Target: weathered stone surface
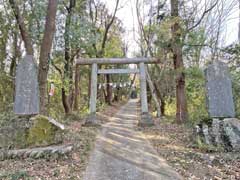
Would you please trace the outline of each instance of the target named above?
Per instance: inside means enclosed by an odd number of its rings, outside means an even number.
[[[63,125],[58,122],[54,121],[50,118],[43,116],[36,116],[30,119],[29,117],[15,118],[11,120],[9,120],[9,123],[5,125],[6,126],[0,128],[0,148],[15,149],[30,147],[46,146],[59,143],[62,142],[62,135],[64,127]]]
[[[65,128],[64,125],[58,122],[52,118],[48,117],[48,121],[62,130],[66,129]]]
[[[209,65],[205,71],[206,80],[207,98],[207,102],[208,110],[210,117],[235,117],[235,109],[233,99],[232,88],[232,84],[230,76],[227,65],[226,65],[222,62],[218,61],[214,61],[213,63]]]
[[[40,148],[27,149],[11,150],[0,150],[0,161],[8,159],[13,159],[17,158],[21,159],[28,158],[33,158],[35,159],[47,157],[57,155],[64,155],[70,153],[73,149],[73,145],[70,144],[66,145],[52,146]]]
[[[207,125],[205,124],[203,124],[202,127],[202,131],[204,136],[205,142],[208,146],[209,145],[211,144],[210,140],[211,142],[211,138],[209,134],[209,130]]]
[[[232,146],[233,150],[238,150],[239,152],[240,148],[240,120],[235,118],[227,118],[223,120],[223,127],[225,134],[225,136],[227,136],[231,146]]]
[[[21,117],[23,118],[14,118],[9,120],[8,124],[6,124],[2,127],[0,129],[0,149],[3,148],[24,148],[25,146],[27,134],[27,131],[31,125],[29,118],[25,117]]]
[[[39,112],[39,91],[38,82],[37,71],[37,67],[33,59],[33,56],[27,55],[20,63],[17,67],[16,75],[16,79],[15,83],[16,83],[15,97],[14,110],[15,114],[22,115],[31,115],[38,114]]]
[[[220,121],[219,119],[214,118],[212,122],[212,132],[213,140],[215,144],[216,145],[218,146],[222,144],[221,136]]]
[[[92,114],[89,114],[85,121],[84,125],[87,126],[100,126],[101,124],[101,122],[97,117],[95,113],[90,113]]]
[[[214,118],[211,123],[207,125],[207,124],[203,123],[199,124],[197,129],[195,129],[195,134],[196,142],[201,141],[200,143],[203,143],[211,146],[212,147],[216,146],[216,149],[221,148],[219,149],[224,149],[227,151],[240,151],[240,120],[235,118],[226,118],[222,120],[216,119]]]
[[[62,130],[64,129],[64,126],[57,122],[58,125],[57,126],[55,121],[53,124],[53,120],[50,118],[45,116],[39,115],[32,118],[31,119],[32,123],[33,121],[33,125],[29,128],[28,132],[27,143],[32,146],[34,147],[39,146],[46,146],[54,144],[61,143],[62,139]]]
[[[153,120],[150,114],[148,113],[143,113],[142,112],[141,117],[139,121],[138,126],[143,127],[153,126],[154,124]]]

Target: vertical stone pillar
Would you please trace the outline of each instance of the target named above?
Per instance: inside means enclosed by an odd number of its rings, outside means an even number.
[[[98,70],[98,66],[95,62],[93,65],[92,63],[91,80],[91,87],[89,107],[90,107],[90,116],[87,118],[86,123],[86,124],[90,125],[94,125],[99,124],[99,123],[96,117],[96,110],[97,94],[97,78]]]
[[[140,70],[140,88],[141,92],[140,90],[141,106],[141,112],[144,113],[148,113],[148,108],[147,97],[147,93],[146,78],[145,66],[144,63],[141,63],[139,64],[140,68],[139,66]]]
[[[139,126],[152,126],[154,124],[152,119],[148,111],[147,93],[146,77],[145,66],[145,65],[142,61],[139,65],[140,73],[140,90],[141,106],[141,119],[139,123]]]
[[[91,114],[96,113],[96,109],[97,93],[97,74],[98,68],[96,63],[94,63],[93,65],[92,63],[91,79],[91,85],[90,100],[90,112]]]

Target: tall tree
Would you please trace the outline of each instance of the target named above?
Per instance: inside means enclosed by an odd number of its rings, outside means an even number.
[[[62,91],[62,101],[64,108],[66,114],[67,114],[71,113],[73,101],[73,65],[74,55],[73,58],[71,52],[70,37],[70,33],[72,21],[73,11],[76,5],[76,1],[74,0],[69,0],[69,4],[68,6],[66,5],[65,7],[67,11],[66,19],[65,24],[65,29],[64,36],[65,48],[64,46],[65,51],[64,60],[65,58],[64,65],[64,79],[67,79],[69,82],[69,86],[68,88],[70,93],[69,97],[66,93],[66,91],[64,86],[63,84]]]
[[[182,39],[182,29],[180,24],[179,9],[179,1],[177,0],[171,0],[171,15],[173,19],[173,24],[171,28],[172,34],[172,42],[171,47],[173,55],[173,59],[174,67],[176,74],[176,105],[177,109],[176,114],[176,122],[178,123],[182,123],[187,119],[188,115],[187,106],[187,102],[185,90],[185,77],[183,59],[182,50],[183,46]]]
[[[40,57],[39,64],[39,72],[38,76],[40,93],[40,112],[44,114],[46,113],[46,108],[47,96],[46,98],[47,92],[46,94],[47,88],[47,76],[49,67],[49,63],[48,62],[51,50],[53,39],[55,32],[55,23],[57,8],[58,1],[56,0],[49,0],[48,3],[47,13],[45,25],[45,30],[43,38],[41,45]]]
[[[239,16],[238,19],[239,17],[238,28],[238,43],[240,43],[240,0],[238,0],[238,6]]]
[[[103,27],[98,28],[97,31],[99,31],[100,33],[101,29],[99,28],[103,28],[103,36],[101,41],[100,48],[97,48],[97,43],[94,43],[93,46],[95,50],[95,53],[97,58],[101,58],[105,56],[105,52],[106,46],[107,43],[110,30],[113,25],[115,20],[116,20],[116,14],[118,10],[120,0],[116,0],[116,2],[114,10],[112,14],[113,15],[108,14],[108,10],[107,10],[105,5],[99,4],[99,6],[98,8],[94,0],[91,0],[89,5],[90,17],[93,24],[96,25],[98,18],[100,18],[99,20],[102,24],[103,22]],[[111,104],[112,96],[112,88],[110,85],[110,75],[106,75],[107,89],[106,87],[107,92],[105,97],[105,101],[109,104]],[[94,11],[92,7],[92,3],[94,5],[95,11],[95,18],[94,15]],[[100,17],[98,17],[98,14],[100,10]],[[93,32],[96,34],[96,31]]]

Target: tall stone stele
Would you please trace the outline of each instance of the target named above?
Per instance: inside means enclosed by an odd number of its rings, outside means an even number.
[[[36,63],[35,63],[32,55],[26,55],[17,67],[15,85],[16,85],[15,96],[14,109],[14,113],[18,115],[34,115],[39,114],[39,89],[37,72],[37,67]]]
[[[233,98],[232,87],[232,83],[228,67],[225,63],[218,61],[214,61],[213,63],[209,64],[207,68],[205,70],[206,81],[207,99],[207,105],[209,114],[211,118],[218,118],[235,117],[235,108]]]

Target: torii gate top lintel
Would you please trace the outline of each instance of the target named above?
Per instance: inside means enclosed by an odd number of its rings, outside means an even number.
[[[137,64],[141,63],[150,64],[159,63],[159,59],[155,58],[80,58],[76,60],[76,64],[79,65],[85,65],[98,64]]]

